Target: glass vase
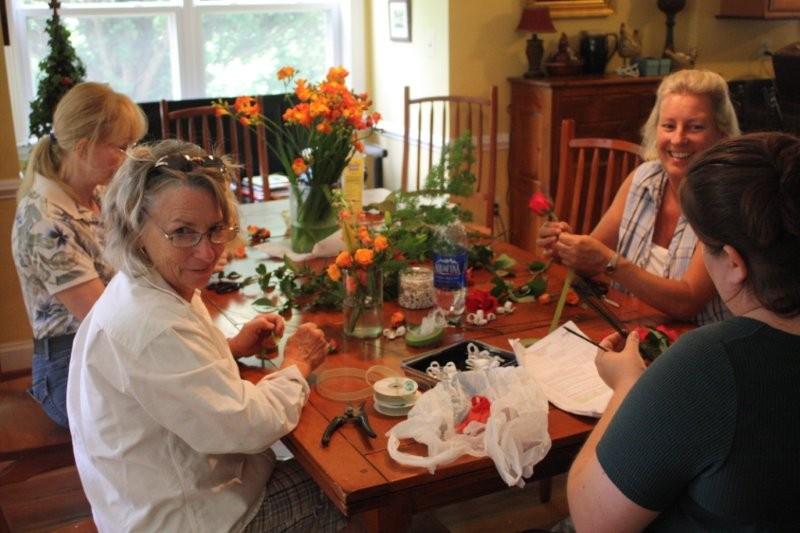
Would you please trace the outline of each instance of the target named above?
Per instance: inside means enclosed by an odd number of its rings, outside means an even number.
[[[343,278],[345,294],[343,299],[344,333],[349,336],[359,338],[375,338],[382,334],[383,272],[376,268],[360,268],[354,267],[343,272]]]
[[[291,247],[294,252],[301,253],[306,253],[311,251],[316,243],[324,239],[335,232],[338,228],[337,214],[330,200],[330,189],[326,186],[310,186],[300,182],[296,189],[290,190]]]

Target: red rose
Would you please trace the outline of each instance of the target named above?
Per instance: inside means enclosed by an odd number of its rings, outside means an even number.
[[[535,192],[530,198],[528,206],[537,216],[546,216],[552,213],[553,205],[549,198],[544,194],[540,192]]]
[[[674,330],[667,327],[663,325],[658,325],[655,329],[660,332],[664,334],[669,340],[670,344],[676,341],[678,337],[678,333]]]
[[[497,299],[489,293],[482,290],[474,289],[469,291],[466,297],[465,306],[468,312],[473,313],[480,309],[486,313],[495,311],[498,305]]]
[[[638,334],[640,341],[641,342],[645,342],[650,333],[650,328],[642,326],[639,326],[635,328],[635,330]]]

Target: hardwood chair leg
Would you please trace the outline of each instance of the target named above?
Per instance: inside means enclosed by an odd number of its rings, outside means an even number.
[[[552,478],[548,477],[539,481],[540,498],[540,502],[545,503],[549,502],[551,498],[552,482]]]

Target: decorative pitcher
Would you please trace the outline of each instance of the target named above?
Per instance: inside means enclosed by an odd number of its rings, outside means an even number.
[[[611,33],[605,34],[584,34],[581,39],[580,44],[580,54],[584,64],[584,73],[589,74],[604,74],[606,66],[612,55],[616,52],[618,44],[618,38],[616,34]]]

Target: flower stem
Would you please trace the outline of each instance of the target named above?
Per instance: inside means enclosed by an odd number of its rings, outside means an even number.
[[[565,303],[567,294],[571,286],[575,273],[574,269],[570,268],[567,272],[559,299],[550,325],[549,332],[554,331],[558,326]]]

